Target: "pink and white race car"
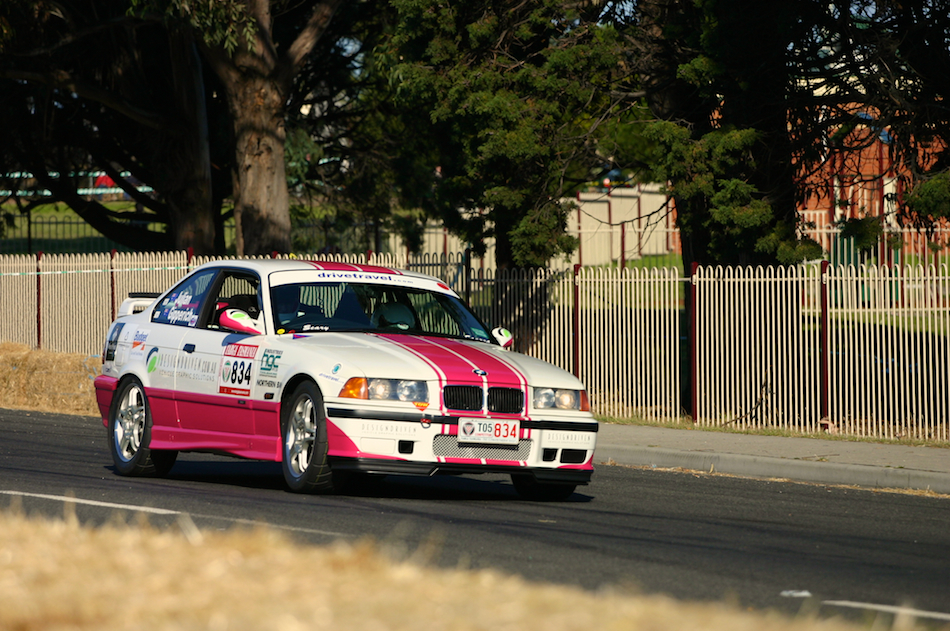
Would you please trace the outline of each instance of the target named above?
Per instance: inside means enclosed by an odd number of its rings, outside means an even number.
[[[577,485],[589,483],[598,427],[584,387],[574,376],[548,363],[510,351],[511,337],[504,329],[489,330],[445,283],[436,278],[411,272],[371,266],[296,260],[233,260],[201,265],[164,294],[129,297],[109,330],[103,353],[103,371],[94,384],[115,467],[121,475],[164,475],[170,471],[180,451],[199,451],[281,462],[287,486],[296,492],[327,492],[354,473],[420,475],[500,472],[509,474],[518,493],[529,499],[560,500],[570,497]]]

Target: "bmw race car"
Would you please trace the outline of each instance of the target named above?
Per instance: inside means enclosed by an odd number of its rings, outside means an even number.
[[[201,265],[162,295],[131,295],[110,327],[104,348],[102,373],[95,381],[96,394],[116,470],[121,475],[165,475],[171,470],[179,452],[208,452],[281,462],[287,486],[296,492],[327,492],[355,473],[413,475],[507,473],[523,498],[556,500],[569,498],[577,485],[589,483],[598,427],[584,387],[573,375],[545,362],[507,350],[513,340],[505,329],[489,330],[453,291],[436,277],[374,266],[297,260],[232,260]]]

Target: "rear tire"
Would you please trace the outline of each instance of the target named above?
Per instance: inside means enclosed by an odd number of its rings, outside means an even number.
[[[329,492],[333,490],[333,478],[328,459],[328,445],[325,408],[321,393],[315,384],[308,381],[297,386],[291,396],[281,408],[282,464],[283,474],[288,487],[292,492],[305,493]]]
[[[572,496],[576,488],[577,484],[570,484],[544,483],[538,482],[531,474],[511,474],[512,483],[519,495],[524,499],[532,501],[565,501]]]
[[[170,471],[176,460],[178,452],[170,450],[153,450],[149,448],[152,429],[152,417],[146,394],[141,382],[133,377],[120,383],[109,411],[108,439],[109,449],[117,472],[124,476],[164,476]]]

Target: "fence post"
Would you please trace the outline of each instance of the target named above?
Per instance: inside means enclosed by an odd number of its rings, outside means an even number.
[[[36,301],[37,313],[36,317],[37,343],[37,348],[42,350],[42,292],[41,281],[42,277],[41,272],[41,260],[43,255],[43,251],[38,251],[36,257],[36,270],[37,274],[36,287]]]
[[[115,321],[117,309],[116,308],[116,283],[114,262],[117,251],[116,249],[112,249],[110,253],[109,269],[110,281],[110,297],[111,317],[111,321]]]
[[[467,247],[464,251],[463,266],[464,264],[464,295],[466,304],[470,306],[471,302],[471,248]]]
[[[820,277],[821,306],[819,334],[820,338],[821,381],[820,388],[821,397],[820,406],[820,417],[823,421],[828,419],[829,413],[829,371],[830,367],[829,346],[829,318],[828,291],[830,262],[822,260],[820,269],[821,279]]]
[[[577,217],[578,239],[577,253],[578,255],[578,265],[583,265],[583,243],[582,220],[582,216],[581,214],[582,210],[580,202],[580,192],[578,192],[577,197],[578,201],[576,213]]]
[[[626,259],[625,255],[626,245],[626,227],[627,223],[625,221],[620,224],[621,231],[620,238],[620,269],[626,269]]]
[[[689,324],[690,366],[691,412],[694,423],[698,421],[698,374],[699,370],[697,358],[698,332],[697,303],[698,262],[692,261],[691,268],[689,294]]]
[[[573,319],[573,329],[574,377],[580,378],[581,361],[580,352],[580,325],[579,310],[580,312],[578,277],[581,268],[581,264],[575,264],[573,278],[573,304],[574,308]]]

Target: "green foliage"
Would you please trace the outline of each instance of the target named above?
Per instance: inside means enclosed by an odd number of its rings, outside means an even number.
[[[850,239],[854,239],[855,247],[860,251],[866,251],[871,249],[878,244],[883,233],[883,225],[881,217],[868,216],[860,218],[849,218],[839,222],[841,238]]]
[[[480,249],[486,236],[494,233],[498,246],[496,254],[502,265],[543,266],[551,257],[570,252],[576,244],[564,236],[566,210],[559,200],[606,160],[596,152],[597,122],[617,104],[609,98],[610,85],[621,61],[623,45],[617,31],[571,3],[555,1],[445,4],[434,0],[394,0],[399,17],[390,58],[401,60],[390,72],[398,105],[404,112],[428,111],[435,159],[441,173],[431,179],[432,193],[418,203]]]
[[[11,229],[15,227],[15,215],[7,210],[6,206],[0,206],[0,238],[4,237],[8,229]]]
[[[923,218],[934,220],[944,218],[950,218],[950,172],[943,171],[928,179],[921,181],[906,197],[906,202],[911,212]]]
[[[298,127],[288,130],[285,141],[285,165],[288,187],[292,190],[306,184],[309,180],[313,167],[324,155],[323,145],[319,143],[304,129]]]
[[[248,12],[246,2],[239,0],[129,0],[130,4],[129,15],[143,15],[154,12],[164,15],[168,18],[184,20],[202,36],[206,44],[212,47],[220,46],[231,56],[241,43],[251,49],[256,38],[257,23]]]
[[[533,210],[523,217],[511,233],[514,252],[514,259],[519,265],[529,267],[544,267],[553,258],[563,253],[572,252],[577,246],[577,239],[565,233],[567,213],[575,206],[571,203],[565,203],[560,200],[552,200],[549,204]]]
[[[700,55],[679,66],[677,70],[677,77],[691,84],[701,88],[707,88],[713,86],[716,78],[720,71],[715,62],[705,55]]]

